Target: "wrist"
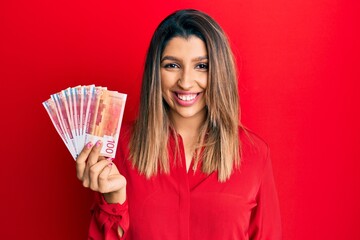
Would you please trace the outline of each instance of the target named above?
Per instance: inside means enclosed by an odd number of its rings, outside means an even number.
[[[110,204],[119,203],[119,204],[123,204],[125,202],[126,198],[126,191],[125,187],[121,189],[120,190],[108,193],[104,193],[103,195],[106,202]]]

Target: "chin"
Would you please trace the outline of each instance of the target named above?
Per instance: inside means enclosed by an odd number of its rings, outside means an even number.
[[[195,111],[178,111],[175,113],[183,118],[192,118],[200,116],[203,112],[204,113],[202,110],[199,110]]]

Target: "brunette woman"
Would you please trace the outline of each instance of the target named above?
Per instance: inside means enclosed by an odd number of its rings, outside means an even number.
[[[116,159],[112,160],[99,156],[101,142],[87,144],[77,160],[77,175],[84,185],[97,192],[89,232],[89,239],[131,239],[162,240],[205,239],[209,240],[281,239],[281,231],[278,201],[273,176],[268,146],[258,136],[241,126],[240,117],[236,68],[232,52],[225,34],[219,25],[207,14],[194,10],[180,10],[170,15],[160,23],[153,36],[148,50],[143,77],[139,115],[136,121],[131,125],[122,127]]]

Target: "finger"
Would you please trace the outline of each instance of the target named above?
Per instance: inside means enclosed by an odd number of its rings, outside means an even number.
[[[99,192],[104,193],[109,192],[111,188],[110,184],[112,184],[109,181],[109,177],[113,167],[115,167],[114,163],[111,161],[109,161],[107,165],[104,167],[102,171],[99,175],[98,180],[99,188]]]
[[[99,159],[99,155],[102,147],[102,141],[100,140],[98,140],[91,150],[89,155],[87,163],[89,166],[90,167],[98,162],[98,161],[104,159]]]
[[[95,191],[99,191],[98,179],[100,175],[104,168],[112,162],[108,160],[101,160],[89,168],[89,188]]]
[[[118,191],[126,186],[126,180],[124,176],[120,174],[115,164],[113,163],[109,163],[103,170],[100,174],[98,180],[99,178],[99,192],[104,193],[108,193]]]
[[[99,156],[102,145],[102,144],[101,140],[100,140],[96,142],[96,143],[92,148],[89,154],[87,159],[85,168],[82,180],[83,182],[83,186],[85,187],[89,187],[90,183],[89,169],[95,164],[99,161]]]
[[[80,153],[76,160],[76,168],[77,176],[79,180],[83,180],[83,177],[86,165],[86,161],[91,150],[93,146],[93,143],[89,142],[84,146],[84,147],[82,151]]]

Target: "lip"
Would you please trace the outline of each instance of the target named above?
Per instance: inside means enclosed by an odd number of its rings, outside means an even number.
[[[173,97],[176,102],[181,106],[185,107],[189,107],[196,103],[200,97],[201,97],[203,93],[201,92],[190,92],[176,91],[174,92],[173,93]],[[178,97],[178,94],[183,95],[192,95],[196,94],[196,97],[194,99],[187,101],[188,100],[183,100]]]

